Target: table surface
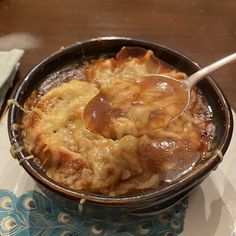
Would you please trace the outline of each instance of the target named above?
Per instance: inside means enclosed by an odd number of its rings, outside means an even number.
[[[236,0],[221,1],[209,0],[184,0],[180,1],[174,0],[167,1],[163,0],[113,0],[102,0],[98,1],[94,0],[49,0],[45,1],[41,0],[0,0],[0,50],[6,50],[16,47],[27,49],[23,58],[18,77],[18,81],[22,79],[32,66],[53,52],[63,46],[67,46],[76,42],[102,36],[124,36],[152,41],[169,47],[183,53],[197,61],[200,65],[204,66],[216,60],[232,53],[236,51]],[[232,107],[236,110],[236,65],[231,64],[214,73],[213,77],[221,87],[228,99]]]

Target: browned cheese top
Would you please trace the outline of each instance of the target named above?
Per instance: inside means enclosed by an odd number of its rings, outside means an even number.
[[[24,115],[24,144],[28,152],[36,156],[46,170],[49,177],[65,186],[79,190],[113,196],[141,192],[156,188],[161,188],[172,183],[188,173],[199,163],[210,156],[213,145],[211,141],[214,134],[214,125],[207,105],[199,91],[193,90],[191,94],[191,102],[189,108],[182,114],[175,118],[186,105],[187,97],[186,87],[183,83],[179,83],[153,74],[167,75],[181,81],[187,80],[187,76],[157,59],[152,51],[134,47],[123,47],[115,57],[97,59],[77,69],[78,73],[70,73],[70,79],[60,83],[42,95],[38,96],[33,93],[25,105],[30,112]],[[66,77],[66,73],[62,72],[56,75]],[[82,79],[77,77],[78,74],[82,75]]]

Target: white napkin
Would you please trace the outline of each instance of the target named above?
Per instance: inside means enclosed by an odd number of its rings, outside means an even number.
[[[24,50],[18,49],[13,49],[13,50],[1,52],[0,50],[0,111],[4,100],[4,99],[9,88],[13,85],[13,81],[19,65],[19,61],[23,55],[24,54]]]

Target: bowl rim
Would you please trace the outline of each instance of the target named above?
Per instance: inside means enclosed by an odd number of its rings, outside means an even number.
[[[216,169],[218,165],[223,159],[215,152],[210,159],[201,166],[201,168],[196,168],[187,175],[182,177],[178,182],[175,182],[161,189],[145,192],[141,194],[122,196],[109,196],[98,194],[87,193],[82,191],[75,190],[61,185],[48,177],[43,176],[39,173],[36,170],[31,164],[31,160],[24,159],[29,155],[23,149],[16,154],[16,156],[25,170],[38,182],[47,188],[66,197],[76,200],[85,199],[93,203],[100,204],[114,204],[118,205],[129,204],[134,204],[141,201],[147,201],[154,198],[158,201],[162,201],[167,198],[171,198],[190,187],[189,183],[196,181],[209,174],[211,170]],[[197,69],[201,68],[199,64],[189,57],[186,56],[179,52],[160,44],[143,40],[124,37],[109,36],[107,37],[102,37],[94,38],[80,42],[59,50],[53,53],[42,60],[33,67],[19,84],[12,99],[17,101],[21,95],[21,91],[25,84],[38,70],[53,59],[60,55],[83,45],[87,43],[91,43],[99,41],[108,41],[110,42],[120,40],[140,44],[149,45],[161,48],[192,63]],[[225,131],[218,149],[224,154],[228,147],[231,139],[233,128],[233,118],[229,103],[222,91],[215,81],[208,75],[207,80],[219,96],[223,104],[226,118],[228,123],[225,127]],[[8,132],[11,145],[19,144],[14,132],[11,128],[12,124],[16,123],[14,115],[18,108],[14,105],[10,105],[8,116]]]

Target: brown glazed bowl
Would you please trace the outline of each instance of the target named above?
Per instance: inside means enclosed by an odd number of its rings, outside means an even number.
[[[101,217],[101,208],[104,215],[115,218],[121,215],[151,215],[172,205],[190,193],[190,191],[202,182],[212,171],[216,169],[222,158],[215,154],[202,165],[183,177],[177,182],[158,190],[153,190],[140,194],[128,196],[114,197],[92,194],[67,188],[57,183],[48,177],[44,170],[40,169],[36,161],[32,159],[29,160],[23,159],[29,155],[25,150],[19,149],[15,156],[26,171],[41,187],[45,193],[51,197],[56,198],[60,201],[62,205],[75,204],[79,203],[81,199],[86,199],[85,209],[88,208],[88,212],[92,212],[93,217]],[[103,37],[76,44],[52,54],[34,67],[20,84],[13,98],[22,106],[33,91],[38,89],[43,84],[47,84],[49,75],[58,71],[68,65],[78,63],[97,58],[101,56],[114,55],[120,50],[122,46],[136,46],[151,49],[158,58],[188,75],[190,75],[200,69],[199,65],[189,58],[173,50],[155,43],[119,37]],[[224,154],[228,147],[231,139],[233,127],[233,120],[231,110],[228,102],[218,85],[211,77],[207,77],[197,85],[207,100],[212,110],[214,119],[216,124],[216,136],[215,141],[219,150]],[[12,129],[12,124],[22,124],[22,112],[16,105],[11,105],[9,111],[8,124],[9,136],[11,144],[15,146],[22,146],[22,141],[21,130]],[[123,212],[117,215],[117,211]],[[105,209],[108,213],[104,214]]]

